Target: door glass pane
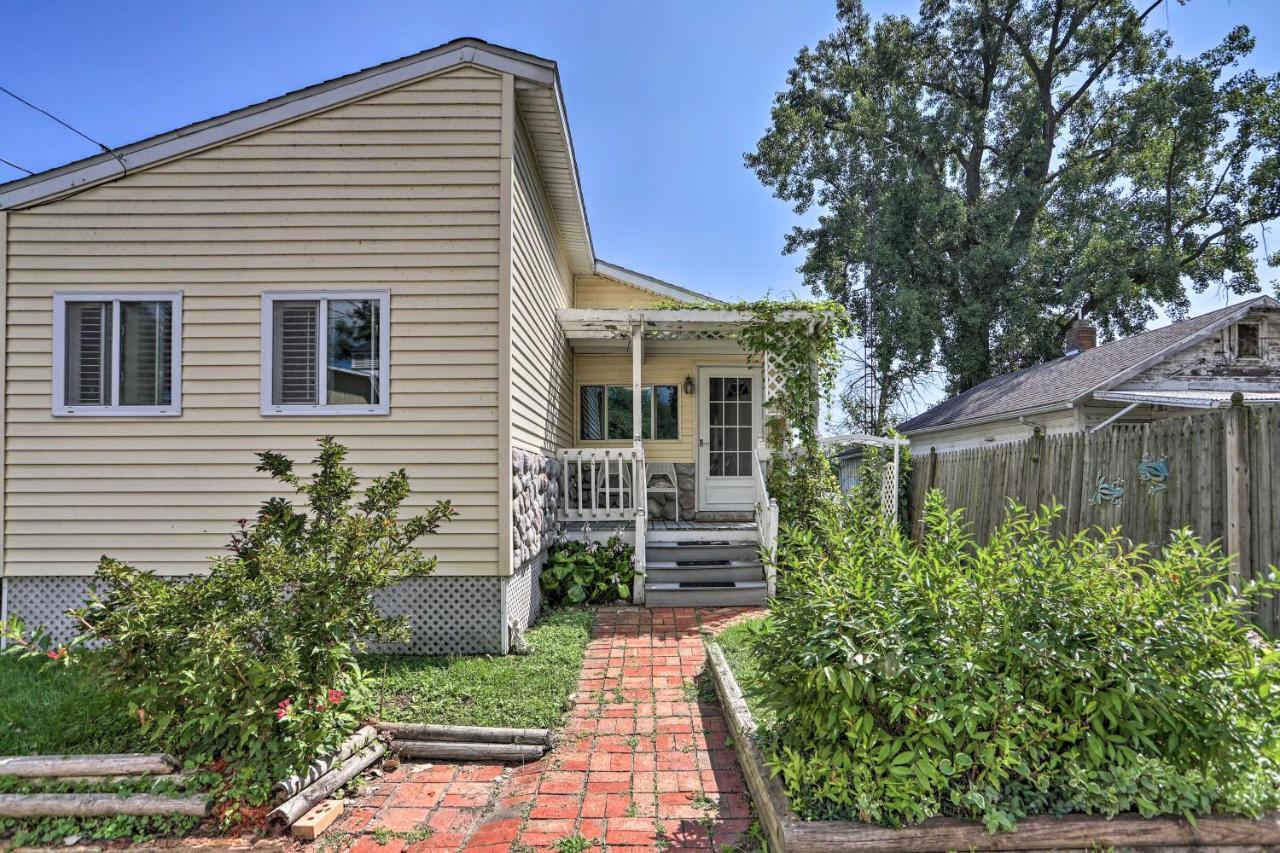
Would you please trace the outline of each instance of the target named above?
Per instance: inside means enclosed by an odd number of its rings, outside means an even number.
[[[172,326],[172,302],[120,302],[120,406],[161,406],[171,404]]]
[[[329,405],[357,405],[378,403],[380,390],[379,302],[375,300],[333,300],[328,303],[327,334],[328,353],[326,375],[327,401]]]
[[[738,475],[738,470],[737,461],[738,453],[727,452],[723,454],[724,460],[724,470],[723,475],[729,477]]]
[[[108,302],[68,302],[66,306],[65,329],[65,403],[69,406],[109,406],[110,384],[108,380],[111,361],[110,347],[112,322],[111,314],[112,304]]]
[[[753,380],[749,377],[737,379],[738,397],[739,401],[750,401],[752,398],[752,388]]]
[[[750,476],[752,471],[753,433],[753,414],[752,407],[753,379],[746,377],[716,377],[708,380],[708,476],[739,477]]]
[[[605,394],[604,385],[583,385],[580,390],[580,440],[603,440],[605,436],[604,428]]]

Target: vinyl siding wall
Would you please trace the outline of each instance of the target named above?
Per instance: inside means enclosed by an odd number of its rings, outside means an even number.
[[[574,283],[574,307],[581,308],[621,309],[653,307],[669,301],[658,295],[603,276],[577,276]]]
[[[697,398],[684,393],[682,386],[685,377],[690,376],[697,380],[699,364],[718,365],[747,364],[747,355],[656,354],[644,356],[642,368],[642,382],[647,385],[676,385],[679,389],[679,414],[680,432],[678,440],[647,440],[643,442],[647,460],[666,462],[695,462],[698,421]],[[589,384],[613,384],[631,386],[631,354],[620,355],[583,353],[575,356],[574,438],[580,434],[578,424],[580,416],[576,386]],[[574,441],[575,446],[590,447],[630,447],[629,439],[621,441]]]
[[[466,66],[28,210],[8,213],[5,533],[6,571],[10,576],[88,574],[104,552],[163,573],[196,573],[221,550],[236,519],[250,515],[268,491],[268,480],[253,470],[257,450],[274,449],[309,460],[316,436],[332,433],[352,448],[351,460],[363,478],[403,466],[413,479],[413,507],[450,497],[460,515],[424,547],[440,556],[439,574],[492,575],[498,571],[498,475],[507,470],[507,448],[498,448],[498,336],[502,77]],[[183,410],[181,417],[84,418],[51,416],[52,293],[76,291],[180,290],[184,293]],[[263,416],[259,413],[260,303],[263,290],[362,289],[391,290],[390,415],[365,417]]]
[[[517,123],[515,140],[512,197],[512,241],[511,408],[513,445],[536,451],[549,452],[573,445],[572,382],[572,361],[568,344],[559,328],[555,311],[569,306],[572,299],[572,278],[557,235],[557,226],[544,192],[536,160],[523,127]]]

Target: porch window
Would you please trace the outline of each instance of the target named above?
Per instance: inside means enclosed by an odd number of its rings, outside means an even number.
[[[56,294],[54,298],[54,415],[177,415],[181,413],[181,294],[119,294]]]
[[[580,389],[580,405],[579,420],[581,440],[628,440],[633,437],[632,404],[632,387],[628,385],[582,385]],[[641,399],[642,439],[674,440],[679,438],[679,394],[677,385],[653,385],[642,387]]]
[[[263,294],[262,414],[384,414],[388,412],[388,373],[386,367],[389,359],[388,292],[351,292],[343,293],[289,293]]]

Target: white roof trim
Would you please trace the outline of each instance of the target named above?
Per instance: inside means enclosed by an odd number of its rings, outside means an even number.
[[[926,427],[908,430],[901,430],[902,434],[909,436],[926,435],[974,426],[979,426],[1006,420],[1015,420],[1020,417],[1051,413],[1075,408],[1076,402],[1064,401],[1028,408],[1013,410],[971,419],[953,421]]]
[[[1235,392],[1223,391],[1197,391],[1175,392],[1151,391],[1113,391],[1099,392],[1093,396],[1097,399],[1112,402],[1122,402],[1138,404],[1163,405],[1188,408],[1229,408],[1232,404],[1231,396]],[[1262,404],[1280,402],[1280,391],[1271,392],[1241,391],[1243,403]]]
[[[120,148],[38,174],[0,185],[0,210],[18,209],[48,201],[88,187],[125,176],[120,163],[130,172],[182,156],[356,100],[462,64],[471,64],[500,73],[508,73],[554,90],[560,102],[557,68],[553,62],[474,39],[460,39],[402,59],[396,60],[136,142]],[[573,156],[566,123],[564,127],[569,158]],[[576,163],[571,169],[577,179]]]
[[[672,284],[661,280],[597,258],[595,262],[595,270],[596,274],[624,284],[681,302],[702,301],[723,305],[722,301],[709,295]]]

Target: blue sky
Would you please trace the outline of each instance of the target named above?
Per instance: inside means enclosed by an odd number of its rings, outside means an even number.
[[[111,146],[125,143],[462,36],[475,36],[554,59],[560,67],[597,252],[602,258],[722,297],[805,294],[795,268],[799,259],[780,255],[783,235],[797,220],[787,205],[772,198],[741,162],[767,125],[769,108],[796,51],[832,30],[835,0],[635,2],[487,2],[483,0],[392,2],[256,1],[108,3],[0,0],[5,47],[0,53],[0,84],[37,103]],[[1249,24],[1259,43],[1253,62],[1262,73],[1280,70],[1280,21],[1273,0],[1195,0],[1167,9],[1176,50],[1191,54],[1215,44],[1235,23]],[[0,156],[37,171],[97,152],[92,145],[0,93]],[[916,1],[867,2],[873,13],[914,11]],[[1197,309],[1223,304],[1220,295],[1196,299]],[[0,163],[0,181],[22,176]]]

